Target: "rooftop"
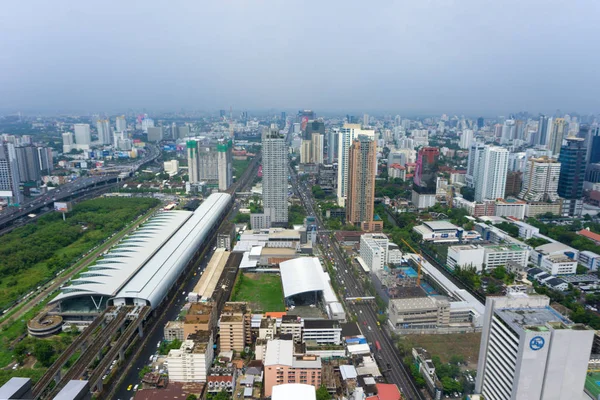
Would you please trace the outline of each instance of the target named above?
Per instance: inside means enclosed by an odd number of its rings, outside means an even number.
[[[600,234],[590,231],[586,229],[583,229],[577,232],[578,234],[597,242],[600,242]]]
[[[310,320],[306,320],[305,318],[304,323],[304,329],[336,329],[341,329],[339,324],[337,321],[331,320],[322,319]]]
[[[523,332],[533,327],[544,328],[547,323],[552,322],[561,322],[567,325],[573,324],[572,322],[547,305],[546,307],[526,308],[504,308],[496,309],[495,313],[511,327],[515,332]]]
[[[426,221],[422,223],[434,231],[439,230],[455,230],[460,229],[455,225],[453,224],[448,221]]]

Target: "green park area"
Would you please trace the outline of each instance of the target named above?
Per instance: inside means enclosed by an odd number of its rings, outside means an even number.
[[[240,273],[237,279],[231,295],[231,300],[248,302],[252,310],[258,310],[266,312],[274,312],[285,311],[285,305],[283,299],[283,290],[280,276],[276,274],[254,273]]]
[[[465,362],[471,367],[477,364],[481,337],[481,333],[462,333],[458,334],[447,334],[441,335],[437,334],[411,335],[403,335],[398,342],[398,346],[403,353],[410,354],[412,347],[421,347],[425,349],[432,355],[438,356],[443,363],[447,363],[459,359],[463,362]]]
[[[600,394],[600,372],[588,372],[585,383],[585,389],[591,393],[594,399],[595,398],[599,398]]]
[[[248,168],[251,162],[250,158],[245,159],[247,160],[242,160],[234,159],[232,162],[233,174],[236,178],[240,178],[243,174]]]

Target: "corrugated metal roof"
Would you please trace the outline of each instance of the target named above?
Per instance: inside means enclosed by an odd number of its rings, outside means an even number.
[[[314,257],[302,257],[286,261],[280,263],[280,270],[282,283],[285,297],[289,297],[298,294],[313,291],[324,291],[326,284],[326,280],[324,283],[324,273],[318,258]]]

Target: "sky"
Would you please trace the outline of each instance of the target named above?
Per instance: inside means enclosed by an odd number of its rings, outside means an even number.
[[[223,110],[312,109],[318,112],[359,113],[501,115],[521,111],[553,113],[558,109],[564,112],[595,113],[599,112],[600,66],[600,0],[404,0],[356,1],[352,0],[196,1],[31,0],[3,2],[0,14],[0,112],[124,112],[128,109],[171,110]]]

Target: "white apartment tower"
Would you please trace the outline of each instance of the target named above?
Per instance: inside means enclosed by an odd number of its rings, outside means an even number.
[[[387,264],[387,255],[389,243],[389,240],[387,236],[383,234],[363,234],[360,238],[360,248],[359,252],[360,256],[370,269],[374,272],[383,270],[385,264]]]
[[[74,142],[73,139],[73,133],[71,132],[64,132],[63,134],[62,132],[63,149],[63,153],[68,153],[72,150]]]
[[[311,138],[311,142],[312,146],[311,153],[312,163],[317,164],[323,164],[324,160],[323,161],[324,149],[324,135],[317,133],[313,133]]]
[[[518,400],[523,399],[568,400],[582,398],[588,363],[595,331],[578,324],[574,324],[549,306],[549,298],[541,295],[528,295],[524,293],[510,293],[505,297],[487,297],[475,390],[487,400]]]
[[[124,115],[120,116],[117,116],[116,119],[116,123],[115,128],[116,126],[116,132],[122,132],[126,131],[127,127],[126,120]]]
[[[74,124],[74,129],[75,143],[79,146],[85,146],[85,145],[89,146],[91,143],[91,139],[90,124]]]
[[[524,173],[522,190],[518,196],[527,201],[533,201],[537,202],[544,201],[555,201],[559,199],[557,192],[560,173],[561,165],[556,159],[545,157],[535,158],[531,157],[528,161]]]
[[[469,151],[467,168],[466,179],[467,186],[474,189],[474,186],[476,171],[478,171],[478,163],[481,156],[481,152],[485,149],[485,144],[481,142],[473,142],[469,147]]]
[[[99,143],[104,145],[109,144],[111,143],[111,139],[110,124],[108,119],[100,119],[95,122],[97,123],[96,124],[97,130]]]
[[[338,176],[337,197],[338,205],[344,208],[348,189],[348,179],[349,173],[348,169],[349,163],[349,149],[355,139],[360,135],[364,135],[370,137],[373,141],[375,137],[375,130],[366,130],[362,129],[360,124],[353,124],[345,123],[341,129],[340,129],[338,141]]]
[[[271,218],[271,223],[276,226],[287,226],[288,220],[288,150],[284,135],[280,133],[276,125],[272,124],[270,129],[266,130],[262,138],[262,162],[263,204],[265,211],[269,210]]]
[[[0,198],[8,198],[10,204],[17,205],[23,201],[22,195],[19,189],[19,171],[16,153],[14,145],[11,143],[0,144]]]
[[[218,180],[219,190],[223,191],[227,190],[232,183],[233,174],[232,165],[232,140],[221,139],[217,146],[217,156]]]
[[[485,146],[484,150],[478,153],[480,158],[476,160],[477,168],[474,172],[475,174],[475,201],[480,202],[486,199],[493,200],[500,198],[504,198],[508,165],[509,152],[506,148],[495,146]]]
[[[459,145],[461,149],[469,149],[474,139],[474,131],[469,129],[464,129],[461,134],[460,138],[460,142]]]

